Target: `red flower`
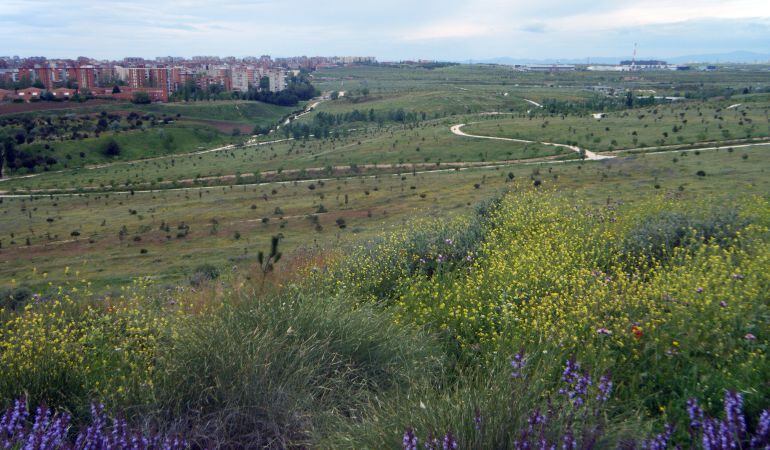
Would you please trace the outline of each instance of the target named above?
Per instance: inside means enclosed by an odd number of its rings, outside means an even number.
[[[643,332],[640,326],[634,325],[633,327],[632,325],[631,331],[636,339],[640,339],[643,335]]]

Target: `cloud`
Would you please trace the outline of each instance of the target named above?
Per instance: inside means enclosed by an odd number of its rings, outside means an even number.
[[[520,29],[523,31],[533,33],[543,33],[545,32],[547,27],[545,23],[541,22],[533,22],[528,24],[521,27]]]
[[[428,25],[412,30],[408,30],[398,36],[403,40],[408,41],[431,40],[454,39],[471,38],[489,36],[493,35],[495,32],[494,28],[488,26],[476,24],[466,23],[458,21],[459,22],[447,22]]]
[[[463,59],[502,56],[552,58],[575,56],[626,55],[635,41],[648,53],[709,52],[714,48],[761,51],[770,48],[770,1],[762,0],[546,0],[391,0],[386,9],[379,3],[356,0],[291,0],[251,0],[214,2],[199,0],[102,0],[98,2],[83,0],[5,0],[0,11],[0,52],[25,55],[119,57],[130,55],[154,56],[162,54],[189,56],[202,53],[226,55],[369,54],[385,59],[415,58]]]

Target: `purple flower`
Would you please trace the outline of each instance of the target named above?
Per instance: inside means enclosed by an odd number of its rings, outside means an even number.
[[[588,387],[592,385],[592,381],[587,372],[583,373],[580,372],[580,364],[570,358],[567,362],[562,375],[562,380],[567,386],[560,389],[560,393],[567,396],[572,402],[574,407],[581,407],[584,403],[584,397],[587,393]]]
[[[770,410],[764,410],[761,414],[756,428],[756,432],[754,436],[751,440],[751,448],[761,448],[770,446]]]
[[[447,256],[445,255],[439,254],[437,258],[437,262],[442,263],[446,261],[447,260]]]
[[[403,438],[403,450],[417,450],[418,439],[414,433],[413,429],[410,427],[406,429]]]
[[[458,448],[458,444],[453,435],[451,431],[447,431],[443,439],[443,444],[442,446],[443,450],[453,450]]]
[[[540,425],[544,425],[546,422],[546,417],[541,414],[539,409],[536,409],[530,416],[528,420],[529,432],[533,432],[536,426]]]
[[[444,243],[447,245],[451,245],[449,246],[453,245],[453,240],[448,238],[444,240]]]
[[[608,373],[600,377],[598,388],[598,394],[596,398],[598,401],[605,402],[608,400],[611,394],[613,386],[613,382],[611,381],[611,377],[609,373]]]
[[[723,307],[727,307],[727,303],[724,301],[720,301],[719,306],[725,308]]]
[[[747,333],[744,337],[744,339],[751,341],[752,341],[756,340],[756,336],[751,333]]]
[[[725,421],[730,431],[740,437],[742,437],[746,432],[746,427],[745,418],[743,414],[743,398],[741,394],[735,391],[728,391],[725,392],[724,408],[725,412]]]
[[[479,431],[481,430],[482,421],[482,417],[479,408],[475,408],[474,421],[474,425],[476,430]]]
[[[611,331],[606,328],[602,327],[596,330],[597,333],[600,334],[604,335],[608,335],[612,334]]]
[[[704,289],[702,287],[698,287],[697,289],[696,287],[696,292],[700,294],[701,293],[703,293]]]
[[[672,428],[670,424],[666,424],[664,432],[657,435],[652,439],[644,441],[640,447],[644,450],[666,450],[668,446],[668,442],[671,436],[672,432]]]
[[[745,278],[744,275],[737,273],[731,275],[734,280],[741,280]]]
[[[514,378],[522,378],[522,371],[525,367],[527,362],[526,361],[523,350],[521,350],[514,356],[510,364],[513,370],[511,376]]]
[[[0,419],[0,448],[46,449],[51,448],[96,449],[106,448],[179,449],[187,447],[187,443],[179,438],[162,437],[158,435],[145,436],[138,432],[130,431],[125,420],[121,419],[113,420],[111,430],[106,427],[107,419],[102,405],[92,405],[92,423],[77,434],[74,443],[68,440],[71,418],[67,413],[56,413],[43,404],[37,408],[32,423],[28,423],[27,402],[20,398]],[[133,438],[129,442],[129,436]]]
[[[690,420],[690,429],[695,430],[701,428],[702,424],[703,416],[703,411],[699,406],[695,398],[690,398],[687,402],[687,410]]]
[[[562,439],[562,450],[577,450],[577,443],[571,429],[568,429],[564,435]]]

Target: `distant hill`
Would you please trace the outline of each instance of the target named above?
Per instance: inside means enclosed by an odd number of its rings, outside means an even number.
[[[666,58],[652,57],[643,59],[660,59],[674,64],[689,63],[765,63],[770,62],[770,53],[761,53],[746,51],[736,51],[732,52],[708,54],[686,55]],[[466,63],[499,64],[513,65],[518,64],[554,64],[558,63],[563,64],[616,64],[623,60],[629,59],[628,56],[618,56],[616,57],[563,58],[554,58],[542,59],[501,57],[475,60],[467,60],[462,62]]]

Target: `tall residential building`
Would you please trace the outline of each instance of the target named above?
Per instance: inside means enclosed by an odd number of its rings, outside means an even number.
[[[286,75],[284,71],[280,69],[273,69],[269,71],[268,70],[267,75],[269,79],[269,88],[271,92],[280,92],[286,88],[286,83],[285,79]]]
[[[232,81],[232,90],[242,92],[248,91],[249,85],[253,78],[253,69],[249,69],[245,67],[238,67],[232,69],[231,73]],[[250,76],[250,71],[252,75]]]

